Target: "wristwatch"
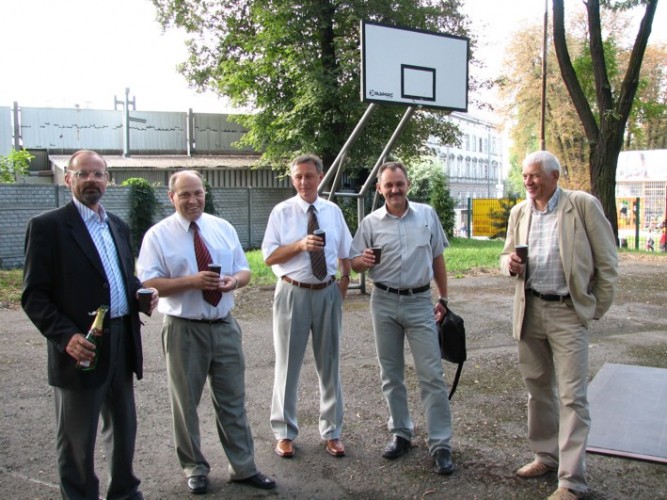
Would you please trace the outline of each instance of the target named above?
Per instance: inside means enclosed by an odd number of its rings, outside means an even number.
[[[447,297],[443,297],[441,296],[438,300],[438,301],[443,307],[447,307],[448,305],[448,299]]]

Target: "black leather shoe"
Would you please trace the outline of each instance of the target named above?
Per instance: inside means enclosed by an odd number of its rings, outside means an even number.
[[[454,464],[452,460],[450,451],[445,449],[437,449],[434,456],[435,462],[434,469],[436,473],[441,474],[448,475],[453,473],[456,469]]]
[[[272,489],[276,487],[276,484],[274,480],[266,476],[260,472],[259,472],[254,475],[247,478],[239,479],[235,479],[230,482],[242,484],[250,486],[261,489]]]
[[[197,476],[193,476],[188,478],[187,485],[189,491],[193,494],[203,494],[207,492],[208,484],[207,476],[199,475]]]
[[[395,435],[392,442],[389,443],[384,450],[382,456],[387,459],[395,459],[400,457],[404,455],[408,452],[411,447],[411,441],[396,435]]]

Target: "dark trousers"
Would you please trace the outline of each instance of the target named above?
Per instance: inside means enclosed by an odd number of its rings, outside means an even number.
[[[110,369],[106,380],[100,387],[90,390],[71,390],[54,386],[56,417],[58,465],[62,498],[95,500],[99,499],[99,482],[94,469],[94,454],[99,418],[102,415],[102,433],[110,474],[110,482],[105,496],[109,499],[130,499],[143,498],[138,489],[140,482],[133,472],[132,468],[137,428],[132,373],[127,363],[126,346],[130,332],[128,327],[121,321],[113,321],[109,333],[104,336],[102,349],[109,349],[111,356]]]

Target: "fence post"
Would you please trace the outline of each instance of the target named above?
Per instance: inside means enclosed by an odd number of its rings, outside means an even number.
[[[640,198],[636,196],[634,204],[635,228],[635,250],[639,250],[639,243],[640,227],[641,223],[640,218]]]
[[[472,234],[472,206],[473,206],[471,198],[468,198],[468,202],[467,221],[467,238],[471,238]]]

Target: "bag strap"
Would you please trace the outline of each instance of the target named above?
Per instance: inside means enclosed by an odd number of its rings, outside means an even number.
[[[462,370],[462,369],[464,362],[460,362],[458,365],[456,373],[450,390],[448,399],[451,400],[456,390],[460,377]]]

